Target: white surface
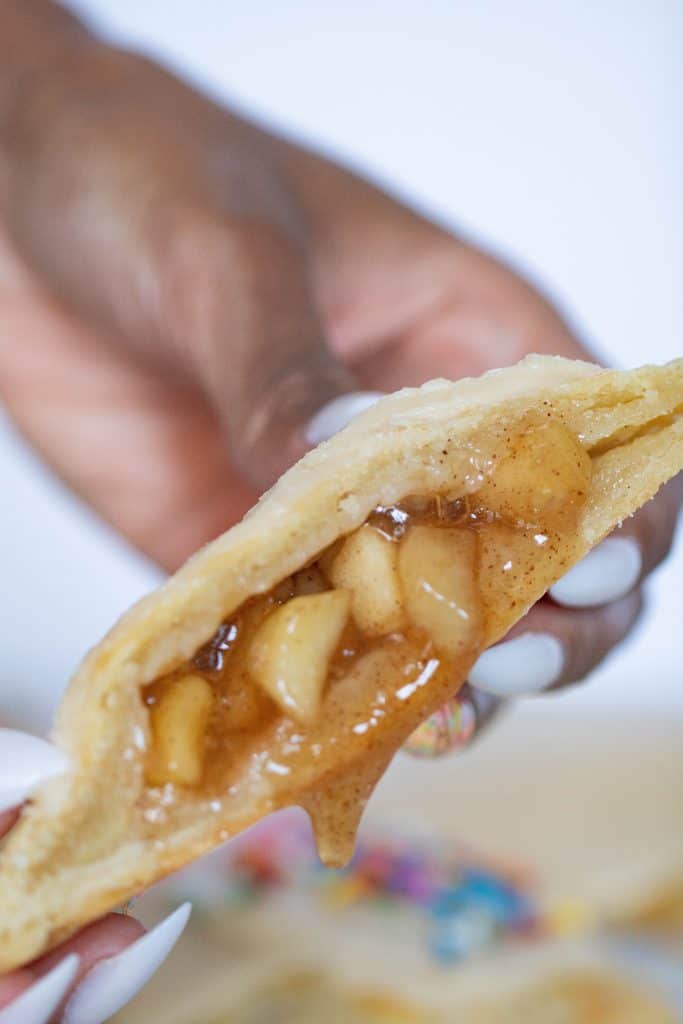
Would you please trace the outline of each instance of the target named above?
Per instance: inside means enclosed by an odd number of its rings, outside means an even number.
[[[683,204],[679,193],[683,172],[683,66],[683,7],[674,0],[604,0],[598,5],[563,0],[545,5],[533,0],[441,0],[417,4],[399,0],[353,1],[343,4],[257,0],[250,4],[181,0],[93,0],[80,4],[121,36],[175,63],[207,87],[339,153],[526,267],[569,311],[580,328],[609,358],[623,365],[674,357],[683,351]],[[0,662],[0,712],[42,727],[71,667],[120,610],[154,582],[156,574],[64,494],[4,429],[0,437],[0,471],[5,499],[0,517],[5,577],[2,600],[3,650]],[[683,718],[683,683],[680,672],[683,551],[656,580],[655,615],[636,640],[581,692],[561,700],[580,711],[607,709],[614,704],[672,706]]]

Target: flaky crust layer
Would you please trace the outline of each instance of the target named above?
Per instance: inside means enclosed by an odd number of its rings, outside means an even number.
[[[534,356],[511,368],[455,383],[436,381],[385,398],[295,465],[239,524],[199,552],[161,588],[132,608],[88,655],[70,684],[59,712],[54,738],[70,757],[71,773],[46,785],[24,815],[0,853],[0,972],[32,959],[88,921],[222,841],[274,807],[263,778],[240,799],[214,808],[196,799],[180,800],[164,826],[152,832],[139,813],[148,722],[138,690],[191,656],[247,598],[266,591],[306,563],[336,539],[361,525],[375,506],[391,504],[410,494],[427,494],[459,486],[466,490],[472,452],[490,432],[519,422],[529,411],[550,410],[579,438],[593,457],[593,478],[574,553],[578,559],[646,501],[683,466],[683,361],[629,372],[603,371],[588,363]],[[502,636],[542,594],[529,588],[528,599],[508,615],[499,632]]]

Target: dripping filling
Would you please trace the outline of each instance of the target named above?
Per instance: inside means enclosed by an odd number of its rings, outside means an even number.
[[[229,617],[192,659],[143,689],[143,700],[149,711],[150,741],[145,765],[148,821],[160,820],[174,793],[191,791],[208,800],[235,797],[246,779],[252,788],[267,780],[268,810],[294,802],[303,803],[322,785],[341,804],[362,802],[366,794],[362,784],[349,792],[352,767],[364,758],[381,772],[403,739],[454,690],[476,659],[536,583],[546,586],[572,563],[578,519],[588,496],[592,460],[580,443],[560,422],[549,419],[505,439],[477,490],[465,496],[437,494],[407,496],[397,504],[375,508],[364,524],[265,594],[251,599]]]

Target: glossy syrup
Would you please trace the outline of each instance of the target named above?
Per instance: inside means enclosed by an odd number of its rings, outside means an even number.
[[[467,495],[416,495],[392,506],[376,508],[366,523],[394,544],[401,545],[415,527],[425,525],[447,531],[468,531],[476,542],[475,580],[482,621],[459,651],[439,651],[426,631],[412,625],[387,636],[367,637],[350,621],[345,630],[330,665],[322,706],[314,724],[305,728],[283,714],[279,706],[251,679],[244,662],[251,635],[268,613],[297,593],[331,587],[326,571],[331,559],[329,551],[267,595],[247,602],[190,661],[144,690],[143,698],[150,711],[172,681],[191,671],[209,680],[215,700],[204,742],[204,765],[201,783],[194,787],[148,785],[140,809],[152,833],[177,819],[188,800],[202,801],[223,819],[233,817],[238,828],[279,807],[296,804],[305,808],[311,817],[321,858],[327,865],[345,864],[353,850],[357,826],[369,795],[395,753],[416,726],[457,691],[480,652],[497,639],[575,559],[576,526],[588,494],[591,459],[564,427],[552,421],[533,424],[501,438],[490,458],[488,472],[478,491]]]

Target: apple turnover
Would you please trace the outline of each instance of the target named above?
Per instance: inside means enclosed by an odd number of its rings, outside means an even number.
[[[87,657],[69,687],[58,715],[54,739],[70,758],[71,772],[47,784],[25,810],[0,852],[0,970],[9,970],[41,954],[82,925],[276,809],[297,804],[310,813],[322,861],[335,866],[350,858],[361,813],[376,782],[412,729],[457,691],[480,653],[503,636],[563,573],[683,467],[683,361],[629,372],[606,371],[587,363],[531,356],[515,367],[455,383],[437,381],[387,397],[294,466],[239,524],[198,553],[165,585],[134,607]]]

